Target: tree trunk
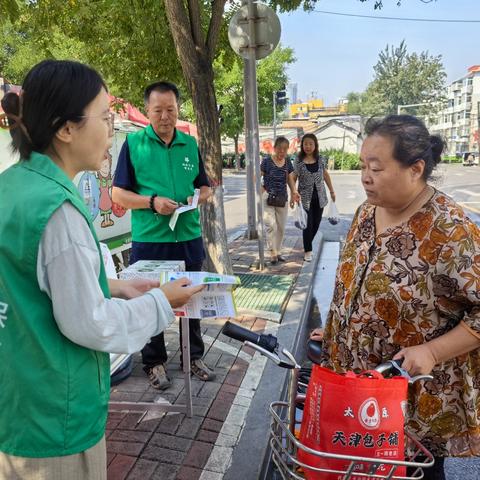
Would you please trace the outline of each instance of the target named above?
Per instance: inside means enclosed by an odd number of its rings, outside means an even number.
[[[216,10],[214,19],[212,14],[211,28],[208,33],[207,41],[204,40],[202,31],[199,23],[198,4],[192,0],[188,2],[189,10],[188,14],[183,3],[177,0],[164,0],[166,12],[175,46],[178,55],[193,104],[199,136],[199,147],[211,185],[213,193],[208,202],[201,207],[202,230],[207,256],[207,269],[221,273],[232,273],[232,265],[228,250],[224,210],[222,182],[222,165],[220,129],[214,85],[213,58],[212,52],[215,42],[215,31],[221,18],[224,2],[216,0],[212,8]]]
[[[190,88],[199,131],[199,147],[205,162],[206,171],[210,179],[213,193],[210,201],[201,207],[202,227],[207,254],[208,268],[221,273],[232,273],[231,261],[228,252],[227,238],[225,221],[222,183],[222,160],[219,121],[217,113],[216,99],[213,84],[213,70],[211,66],[204,75],[198,75],[193,79],[194,72],[187,74],[192,79]]]

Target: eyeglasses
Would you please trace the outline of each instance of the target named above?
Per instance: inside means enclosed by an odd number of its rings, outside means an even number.
[[[104,114],[100,115],[92,116],[80,116],[77,118],[82,118],[86,119],[93,118],[101,118],[106,121],[108,122],[109,131],[108,132],[109,136],[113,136],[114,134],[114,117],[115,119],[114,113],[109,113],[105,116]]]

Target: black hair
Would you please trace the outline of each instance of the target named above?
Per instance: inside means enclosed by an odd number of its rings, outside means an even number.
[[[380,119],[370,118],[365,127],[365,132],[367,136],[378,135],[390,138],[393,143],[393,157],[404,166],[408,167],[423,159],[425,163],[423,178],[425,180],[429,179],[435,167],[441,161],[441,157],[446,145],[444,140],[439,135],[430,135],[425,125],[419,118],[409,115],[390,115]]]
[[[167,81],[158,81],[147,86],[144,92],[144,101],[146,105],[149,100],[150,96],[153,91],[164,93],[169,91],[173,92],[176,98],[178,104],[180,100],[180,96],[178,88],[175,84]]]
[[[314,142],[315,148],[313,153],[313,157],[318,161],[320,156],[319,153],[319,148],[317,136],[312,133],[308,133],[303,136],[301,140],[300,151],[298,155],[298,159],[303,160],[306,156],[306,154],[304,150],[304,140],[309,139],[310,139]]]
[[[277,148],[280,144],[285,143],[288,145],[289,145],[289,140],[284,136],[280,136],[276,138],[274,144],[274,148]]]
[[[16,118],[12,132],[14,150],[20,152],[20,159],[27,160],[33,151],[43,152],[50,146],[57,131],[68,121],[79,123],[83,121],[82,116],[86,107],[94,100],[103,88],[107,89],[103,80],[99,74],[89,66],[73,61],[45,60],[34,66],[28,73],[23,83],[21,95],[8,108],[6,114],[10,113]]]
[[[15,92],[7,92],[0,101],[1,106],[6,115],[10,125],[15,125],[15,118],[9,117],[8,112],[15,112],[19,101],[18,96]],[[13,140],[15,133],[15,128],[9,130]]]

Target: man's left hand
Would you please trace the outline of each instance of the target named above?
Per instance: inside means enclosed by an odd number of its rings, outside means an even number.
[[[393,358],[394,360],[403,359],[402,368],[408,372],[411,376],[422,375],[429,375],[437,362],[428,344],[423,344],[415,346],[404,348],[397,353]]]
[[[187,199],[187,205],[192,205],[193,199],[192,195],[191,197],[190,195]]]

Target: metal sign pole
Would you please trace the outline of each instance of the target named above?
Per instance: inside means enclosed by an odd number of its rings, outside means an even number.
[[[276,136],[276,92],[273,92],[273,143],[275,142]]]
[[[257,19],[257,14],[256,7],[252,0],[248,0],[248,28],[249,34],[248,57],[245,61],[245,83],[247,87],[245,91],[246,129],[250,144],[248,149],[251,153],[251,157],[254,173],[254,177],[256,190],[257,218],[257,231],[259,254],[259,267],[262,271],[264,267],[264,240],[263,210],[259,163],[260,157],[259,147],[258,116],[258,102],[256,70],[256,51],[255,22]]]
[[[262,190],[260,171],[260,167],[258,103],[256,71],[256,61],[269,55],[279,43],[281,30],[280,20],[273,9],[264,3],[247,0],[242,0],[242,6],[233,16],[229,24],[228,36],[230,44],[235,52],[244,58],[245,133],[247,169],[247,200],[248,230],[247,234],[249,239],[258,238],[259,258],[259,268],[264,269],[264,236]],[[255,195],[256,199],[256,213],[255,210]]]
[[[255,194],[254,179],[254,168],[255,158],[252,150],[253,142],[252,136],[253,132],[251,125],[250,112],[251,108],[251,104],[253,100],[250,91],[250,86],[251,66],[252,60],[248,59],[244,59],[244,91],[245,113],[245,148],[247,174],[246,178],[247,206],[247,220],[248,224],[247,235],[248,240],[258,238],[256,227]],[[253,62],[255,65],[255,58]]]

